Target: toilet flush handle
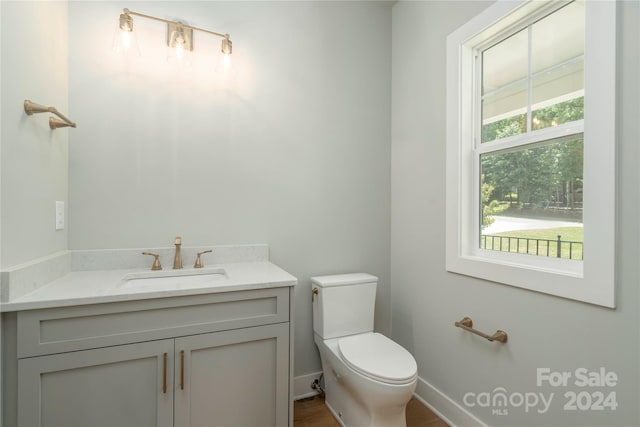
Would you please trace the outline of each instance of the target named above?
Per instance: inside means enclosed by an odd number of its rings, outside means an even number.
[[[318,294],[318,288],[313,288],[312,291],[312,303],[314,302],[316,294],[317,296]]]

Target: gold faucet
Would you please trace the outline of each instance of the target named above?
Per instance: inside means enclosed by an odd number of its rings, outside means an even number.
[[[162,267],[159,260],[159,254],[152,253],[148,252],[142,252],[143,255],[147,255],[152,256],[154,257],[154,261],[151,270],[155,271],[160,270],[162,270]]]
[[[182,259],[181,254],[181,237],[176,237],[175,240],[175,254],[174,258],[173,269],[182,269],[183,267]]]
[[[203,268],[204,266],[201,260],[201,255],[208,253],[212,253],[214,251],[212,249],[197,253],[197,257],[194,266],[194,268]]]

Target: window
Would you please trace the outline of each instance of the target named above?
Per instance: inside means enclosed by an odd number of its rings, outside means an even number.
[[[615,166],[615,2],[570,2],[523,2],[499,1],[449,36],[447,44],[447,270],[493,281],[614,308]]]

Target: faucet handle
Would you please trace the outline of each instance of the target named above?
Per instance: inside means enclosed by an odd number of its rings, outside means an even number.
[[[201,259],[201,255],[207,253],[211,253],[213,252],[212,249],[197,253],[197,257],[194,266],[194,268],[203,268],[203,265]]]
[[[147,255],[152,256],[155,258],[153,264],[151,268],[152,271],[161,270],[162,270],[162,267],[159,260],[159,254],[156,254],[148,252],[142,252],[143,255]]]

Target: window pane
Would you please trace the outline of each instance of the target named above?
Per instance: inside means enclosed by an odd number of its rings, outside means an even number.
[[[482,54],[482,143],[505,137],[522,133],[526,131],[526,112],[528,101],[527,86],[528,64],[528,34],[526,28],[486,50]]]
[[[528,48],[528,37],[526,28],[510,37],[487,49],[482,54],[482,92],[483,96],[505,87],[513,83],[527,78]]]
[[[481,171],[481,183],[480,194],[482,202],[480,219],[481,223],[480,248],[582,260],[583,247],[582,206],[583,172],[583,135],[573,135],[528,148],[495,152],[482,155],[480,159]]]
[[[583,119],[584,115],[584,97],[579,97],[565,101],[561,101],[554,104],[532,111],[532,129],[535,130],[559,125],[560,124]]]
[[[532,25],[532,52],[531,56],[532,66],[532,119],[531,128],[534,130],[557,125],[583,118],[584,74],[584,4],[576,1],[566,6]]]
[[[487,142],[526,132],[526,108],[528,100],[526,82],[510,87],[482,101],[482,142]]]
[[[582,56],[584,52],[585,17],[584,12],[584,3],[575,1],[547,16],[532,25],[532,73],[535,74],[572,59]]]

